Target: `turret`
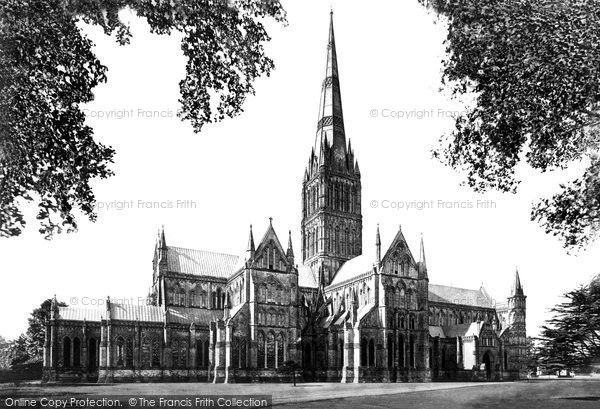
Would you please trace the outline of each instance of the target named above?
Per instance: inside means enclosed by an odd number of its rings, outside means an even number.
[[[254,259],[255,253],[255,245],[253,236],[252,225],[250,225],[249,235],[248,244],[246,252],[246,259],[249,261]]]
[[[376,247],[376,261],[378,265],[381,263],[381,241],[380,237],[379,224],[377,224],[376,239],[375,243]]]
[[[420,249],[418,266],[419,274],[420,278],[427,278],[427,269],[425,253],[424,246],[423,236],[421,233],[420,245]]]
[[[291,230],[289,231],[288,240],[288,246],[286,254],[287,259],[289,264],[293,266],[294,260],[294,255],[293,251],[291,234]]]

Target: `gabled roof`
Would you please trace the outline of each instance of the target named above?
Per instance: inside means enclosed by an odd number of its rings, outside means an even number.
[[[493,308],[492,300],[481,290],[474,290],[455,287],[442,285],[433,284],[429,283],[429,302],[437,302],[480,307],[489,308]]]
[[[469,331],[473,323],[463,323],[465,324],[460,324],[445,326],[442,327],[442,330],[446,337],[451,338],[460,337],[464,337]]]
[[[479,337],[484,326],[489,325],[483,321],[474,322],[447,326],[442,327],[443,331],[447,337],[451,338],[458,337],[471,337],[475,336]]]
[[[122,304],[110,302],[110,318],[113,320],[134,321],[138,320],[142,322],[164,322],[164,316],[162,307],[158,306],[148,305]],[[68,306],[70,307],[59,307],[59,319],[66,320],[78,321],[99,322],[103,319],[108,319],[108,313],[105,307],[91,308],[87,308]]]
[[[351,281],[358,276],[368,272],[373,271],[374,265],[374,258],[366,254],[362,254],[354,258],[345,262],[335,275],[332,281],[328,287],[331,287],[343,283]]]
[[[67,306],[69,307],[59,307],[58,318],[65,320],[80,321],[96,322],[100,322],[103,316],[106,318],[106,309],[98,307],[99,308],[90,308]]]
[[[394,238],[385,253],[382,257],[382,262],[388,259],[387,258],[391,256],[396,249],[399,243],[403,243],[406,254],[409,255],[412,263],[416,264],[415,260],[410,249],[406,240],[402,232],[401,228],[399,228]]]
[[[284,257],[284,260],[287,264],[287,260],[285,258],[286,252],[283,248],[271,223],[270,223],[267,229],[256,250],[257,254],[261,252],[262,250],[271,239],[274,242],[278,250]]]
[[[169,246],[167,253],[167,268],[170,272],[227,279],[234,272],[234,268],[238,260],[239,256],[228,254],[198,250]]]
[[[183,324],[190,324],[192,323],[205,325],[208,323],[223,317],[223,310],[218,310],[182,307],[168,307],[168,321],[171,322]]]
[[[111,301],[111,320],[119,320],[134,321],[138,320],[142,322],[164,322],[164,317],[163,308],[159,306],[147,305],[121,304],[112,303]]]

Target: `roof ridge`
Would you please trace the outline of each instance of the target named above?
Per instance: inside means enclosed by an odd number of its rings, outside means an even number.
[[[461,287],[447,285],[441,284],[429,283],[429,285],[438,286],[442,287],[458,289],[472,291],[481,292],[481,289],[477,289]]]
[[[241,256],[228,253],[226,253],[218,251],[207,250],[190,248],[189,247],[171,246],[167,246],[167,248],[196,251],[198,252],[209,253],[219,255],[229,256],[238,258]]]

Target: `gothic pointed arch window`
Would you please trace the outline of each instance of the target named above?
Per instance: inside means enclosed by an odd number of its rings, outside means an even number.
[[[203,368],[203,344],[202,340],[198,339],[195,342],[196,355],[195,356],[195,367],[198,368]]]
[[[416,366],[415,344],[415,339],[414,335],[410,335],[409,350],[409,366],[413,368],[417,367]]]
[[[80,367],[81,363],[81,342],[79,338],[75,337],[73,340],[73,367],[78,368],[76,367]]]
[[[152,354],[152,364],[151,362],[152,367],[160,367],[161,345],[160,340],[155,335],[152,340],[151,348]]]
[[[360,365],[364,367],[368,366],[368,343],[366,339],[362,338],[360,342]]]
[[[401,333],[398,336],[398,355],[399,359],[398,362],[400,367],[405,367],[405,352],[404,337]]]
[[[266,361],[266,367],[269,368],[275,368],[276,356],[275,335],[271,332],[270,331],[267,335],[266,344],[266,356],[267,354]]]
[[[63,367],[67,368],[71,367],[71,341],[69,337],[68,336],[63,338]]]
[[[336,226],[335,231],[334,245],[335,247],[335,253],[340,253],[340,230],[338,226]]]
[[[177,292],[177,297],[176,295],[177,301],[177,305],[181,306],[185,306],[185,289],[180,287]]]
[[[257,362],[258,368],[265,368],[266,366],[265,343],[265,339],[264,335],[260,330],[257,336]]]
[[[372,338],[369,340],[368,351],[368,366],[372,366],[371,367],[375,366],[375,344],[373,339]]]
[[[416,329],[416,323],[415,316],[411,314],[409,317],[409,329],[413,330]]]
[[[276,359],[276,367],[278,368],[282,366],[285,361],[285,339],[284,334],[280,332],[277,336],[276,341],[276,350],[277,354]]]
[[[388,334],[387,339],[387,348],[388,364],[388,368],[393,368],[394,366],[394,358],[396,354],[395,348],[395,344],[393,334]]]
[[[169,287],[168,292],[168,300],[169,304],[174,305],[176,305],[175,294],[175,292],[173,288],[171,287]]]
[[[172,363],[174,368],[180,368],[181,366],[181,359],[179,345],[179,341],[174,339],[171,343],[171,349]]]
[[[144,336],[143,335],[141,342],[141,347],[142,351],[141,358],[142,367],[147,368],[151,367],[151,342],[148,337]]]
[[[204,342],[203,355],[204,355],[203,362],[204,368],[206,368],[209,366],[209,362],[210,358],[209,359],[210,353],[210,342],[207,338]]]
[[[119,336],[116,340],[116,357],[115,355],[116,363],[117,367],[122,367],[124,366],[125,354],[125,341],[123,337]]]
[[[234,337],[230,345],[230,361],[231,367],[236,368],[240,368],[239,346],[239,339],[238,337]]]
[[[345,229],[344,240],[344,254],[348,255],[348,254],[352,253],[350,251],[350,238],[349,229],[347,228]]]

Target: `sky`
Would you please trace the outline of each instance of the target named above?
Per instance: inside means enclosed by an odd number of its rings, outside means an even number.
[[[158,228],[164,224],[167,244],[241,255],[247,242],[249,225],[253,223],[256,240],[262,236],[271,216],[278,236],[285,244],[288,229],[292,231],[295,253],[300,255],[301,182],[315,136],[319,96],[325,65],[330,3],[316,0],[282,2],[288,14],[289,25],[268,24],[272,40],[265,48],[277,66],[271,76],[256,81],[256,95],[248,97],[241,116],[205,126],[199,135],[177,117],[179,91],[178,82],[184,77],[185,59],[180,50],[180,37],[151,35],[145,22],[126,10],[120,16],[131,23],[133,38],[130,45],[120,46],[96,28],[83,27],[95,44],[95,55],[108,67],[108,81],[95,89],[95,100],[84,107],[98,140],[116,149],[113,178],[93,181],[98,203],[98,220],[95,224],[81,218],[78,232],[46,240],[38,233],[34,209],[29,209],[27,230],[18,238],[0,239],[0,252],[5,291],[0,299],[0,335],[13,339],[26,330],[29,312],[52,294],[69,305],[102,306],[107,295],[125,302],[137,302],[146,295],[151,282],[153,250]],[[440,88],[446,26],[416,1],[378,0],[367,2],[332,0],[346,134],[358,158],[362,177],[363,249],[375,246],[375,228],[379,222],[384,249],[391,242],[400,225],[414,255],[418,254],[419,237],[423,233],[430,282],[469,288],[484,287],[497,301],[506,301],[517,266],[527,298],[527,333],[534,336],[563,292],[586,282],[599,273],[600,251],[597,247],[576,255],[567,255],[561,244],[530,220],[530,204],[557,191],[559,183],[572,179],[576,172],[540,174],[523,166],[517,173],[523,181],[517,194],[476,194],[461,186],[462,176],[431,157],[440,136],[452,130],[453,115],[465,107]]]

